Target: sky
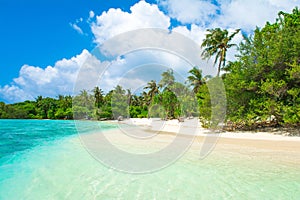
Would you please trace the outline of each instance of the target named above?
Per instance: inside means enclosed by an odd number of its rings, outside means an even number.
[[[94,64],[103,62],[95,59],[92,54],[94,48],[98,45],[102,45],[111,38],[128,31],[144,28],[158,28],[182,34],[200,45],[205,36],[206,29],[219,27],[231,30],[241,28],[244,33],[251,34],[256,27],[263,27],[266,21],[274,22],[279,11],[290,12],[295,7],[300,5],[300,0],[176,0],[148,0],[144,1],[134,0],[71,0],[0,0],[0,87],[0,100],[9,103],[20,102],[26,100],[34,100],[38,95],[55,97],[60,94],[65,95],[73,94],[74,84],[80,69],[87,59]],[[116,82],[117,73],[113,73],[123,67],[130,71],[128,67],[140,60],[155,60],[162,63],[170,63],[180,72],[185,64],[179,60],[166,53],[158,54],[154,52],[145,52],[125,56],[109,63],[117,69],[108,71],[102,85],[105,91],[111,89]],[[143,81],[136,75],[131,85],[144,85]],[[234,42],[238,42],[242,39],[241,35],[237,35]],[[234,59],[234,50],[229,55],[230,59]]]

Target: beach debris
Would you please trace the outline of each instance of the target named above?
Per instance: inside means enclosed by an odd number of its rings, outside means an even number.
[[[118,116],[117,120],[119,121],[123,121],[123,119],[124,121],[123,116]]]
[[[179,117],[178,120],[178,122],[184,122],[184,117]]]

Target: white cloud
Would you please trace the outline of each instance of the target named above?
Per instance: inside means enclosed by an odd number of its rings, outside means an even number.
[[[80,34],[83,34],[83,32],[81,28],[76,24],[74,23],[70,23],[70,26],[76,31]]]
[[[74,83],[77,78],[78,71],[85,60],[91,56],[87,50],[83,50],[82,53],[69,59],[63,59],[55,63],[54,67],[49,66],[44,69],[36,66],[23,65],[19,73],[19,77],[14,79],[12,85],[5,85],[4,87],[0,87],[0,96],[4,99],[10,102],[21,101],[34,98],[39,95],[46,96],[50,96],[54,97],[60,94],[73,94],[73,89]]]
[[[158,3],[170,16],[185,24],[196,24],[204,28],[212,28],[216,27],[227,28],[241,28],[245,31],[250,32],[258,26],[261,27],[268,21],[274,22],[279,11],[290,12],[295,6],[300,5],[300,0],[289,0],[285,1],[279,0],[255,0],[257,1],[249,0],[217,0],[217,4],[213,4],[212,1],[202,0],[159,0]]]
[[[117,35],[125,32],[142,28],[158,28],[167,29],[170,25],[170,18],[163,13],[163,12],[158,9],[157,5],[148,3],[144,1],[140,1],[134,5],[130,8],[130,13],[122,11],[121,9],[116,9],[110,8],[107,12],[103,12],[101,15],[96,17],[96,22],[92,24],[92,31],[95,37],[95,41],[99,44],[103,43],[107,39]]]
[[[192,24],[190,30],[185,26],[179,26],[172,29],[172,31],[179,33],[189,38],[194,41],[201,46],[202,42],[205,37],[206,32],[207,33],[206,29],[200,26],[198,26],[194,24]]]
[[[168,14],[173,18],[175,18],[179,21],[185,24],[193,24],[191,23],[205,25],[206,23],[207,22],[211,20],[211,17],[216,16],[218,7],[209,1],[207,0],[158,0],[159,4],[165,9],[166,9]]]
[[[214,20],[212,20],[212,25],[210,25],[214,27],[233,28],[240,28],[245,31],[249,32],[253,31],[256,27],[263,27],[267,21],[274,22],[277,17],[278,11],[290,12],[296,5],[300,5],[300,0],[278,1],[280,0],[256,0],[255,3],[251,0],[219,0],[221,14]]]
[[[268,1],[264,0],[256,0],[255,4],[252,0],[234,0],[230,1],[224,1],[221,5],[221,14],[215,22],[214,26],[219,26],[225,28],[241,28],[246,31],[251,31],[257,26],[263,26],[267,20],[274,20],[274,17],[276,17],[276,12],[278,12]]]
[[[94,11],[91,10],[89,13],[89,19],[94,18],[95,14]]]
[[[287,11],[288,12],[290,11],[295,7],[300,5],[300,1],[298,0],[289,0],[285,1],[279,0],[268,0],[270,4],[274,6],[283,11]]]
[[[19,102],[31,99],[35,98],[34,97],[19,87],[15,85],[10,85],[12,86],[6,85],[3,87],[0,86],[0,97],[8,102]]]

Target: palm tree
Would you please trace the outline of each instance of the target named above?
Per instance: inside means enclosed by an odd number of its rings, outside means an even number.
[[[144,91],[143,92],[140,97],[140,101],[143,107],[148,106],[148,104],[150,101],[149,102],[149,97],[147,93]]]
[[[87,90],[83,89],[85,90],[81,90],[79,96],[78,96],[80,100],[79,99],[79,103],[81,104],[81,106],[87,107],[90,103],[90,95],[89,95]]]
[[[128,106],[130,106],[131,105],[132,97],[133,96],[130,89],[127,89],[127,96],[128,100],[127,103],[128,101]]]
[[[131,96],[131,100],[130,105],[135,106],[141,106],[142,102],[141,104],[141,101],[139,97],[141,97],[134,94]]]
[[[118,85],[114,88],[114,93],[117,94],[121,95],[125,95],[126,91],[126,90],[123,89],[122,86]]]
[[[219,60],[217,76],[219,76],[222,65],[225,66],[227,50],[233,46],[236,46],[236,44],[231,44],[230,42],[237,33],[239,33],[240,29],[236,29],[233,33],[229,35],[229,33],[226,29],[224,30],[223,30],[219,28],[214,28],[216,29],[210,29],[206,30],[210,33],[206,34],[206,38],[204,39],[202,44],[201,47],[205,48],[203,52],[202,51],[202,56],[204,59],[208,59],[215,55],[215,59],[214,64],[216,64]]]
[[[111,102],[111,104],[113,115],[114,118],[120,120],[125,116],[127,115],[127,117],[129,112],[128,101],[128,97],[126,93],[126,91],[122,86],[118,85],[114,88]]]
[[[159,81],[159,86],[162,88],[166,88],[173,85],[175,83],[175,79],[173,70],[171,68],[161,74],[162,78],[160,82]]]
[[[193,92],[196,94],[199,90],[200,86],[204,84],[205,80],[202,76],[202,72],[199,68],[195,67],[193,67],[189,72],[191,75],[187,77],[188,79],[187,81],[189,82],[192,87],[193,85]]]
[[[159,89],[158,85],[157,85],[155,80],[150,80],[152,81],[148,82],[147,86],[143,88],[145,89],[149,89],[148,93],[147,94],[149,97],[149,105],[151,104],[155,96],[155,95],[159,93]]]
[[[94,92],[95,104],[96,107],[99,108],[103,105],[104,101],[103,93],[102,89],[101,89],[97,86],[96,86],[93,91]]]

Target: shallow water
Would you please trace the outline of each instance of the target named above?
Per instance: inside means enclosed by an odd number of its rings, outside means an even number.
[[[13,199],[300,199],[300,173],[299,166],[276,162],[271,159],[264,159],[232,152],[215,151],[203,160],[199,160],[199,151],[195,149],[191,150],[175,163],[157,172],[139,175],[118,172],[104,166],[93,158],[85,149],[78,138],[74,122],[70,121],[11,120],[0,120],[0,200]],[[93,132],[98,125],[98,122],[81,122],[85,128],[82,132],[89,133]],[[116,128],[112,124],[103,124],[104,130]]]

